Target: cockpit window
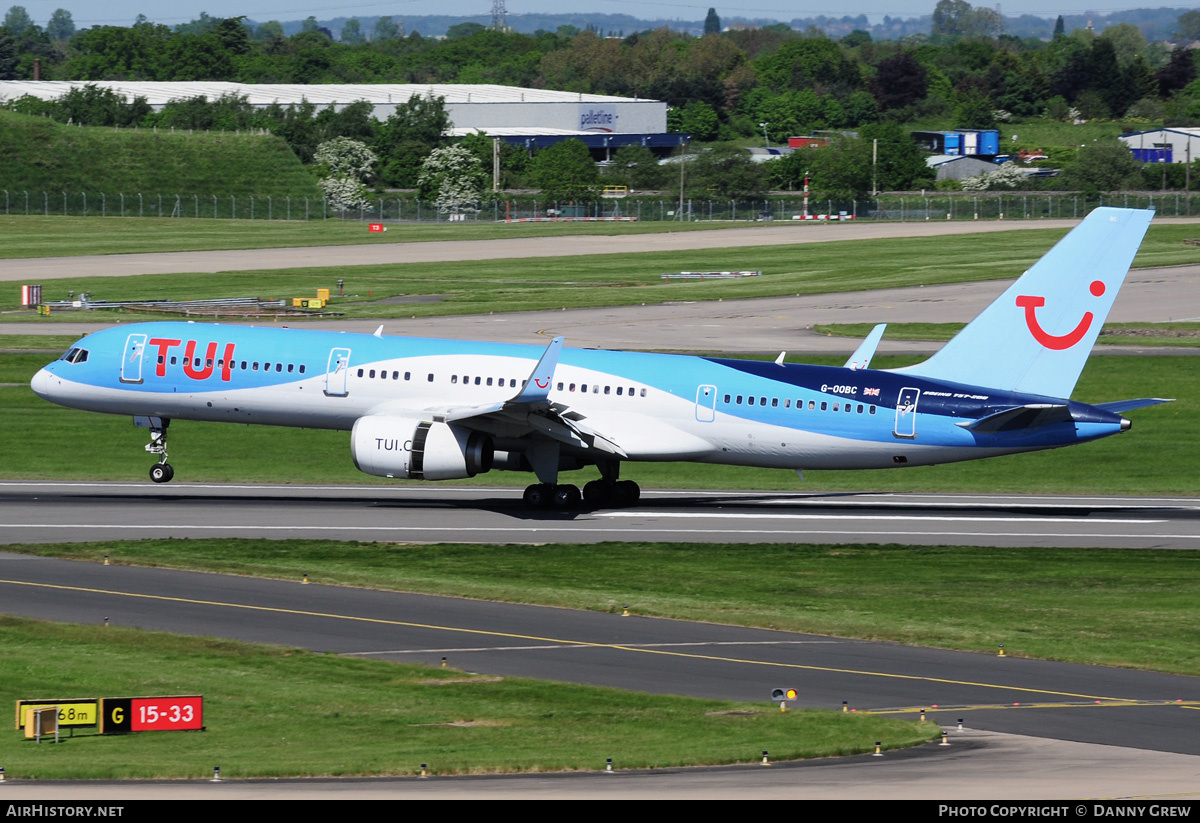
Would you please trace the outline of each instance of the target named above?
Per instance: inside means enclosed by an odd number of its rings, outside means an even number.
[[[60,359],[72,364],[86,362],[88,358],[88,350],[78,347],[73,347],[64,354]]]

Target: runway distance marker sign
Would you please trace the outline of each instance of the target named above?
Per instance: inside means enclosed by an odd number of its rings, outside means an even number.
[[[147,731],[203,730],[203,697],[198,695],[186,696],[137,697],[133,698],[102,698],[101,703],[101,734],[116,734]]]

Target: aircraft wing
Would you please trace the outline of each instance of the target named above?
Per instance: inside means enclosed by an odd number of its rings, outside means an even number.
[[[516,436],[533,433],[578,448],[598,451],[624,458],[629,456],[614,440],[593,426],[584,415],[573,410],[566,404],[550,402],[548,397],[564,338],[556,337],[552,341],[517,394],[508,400],[476,405],[423,410],[419,413],[431,415],[435,422],[453,423],[497,434]]]

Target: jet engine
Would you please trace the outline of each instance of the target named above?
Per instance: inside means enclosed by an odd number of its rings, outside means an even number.
[[[494,457],[494,447],[491,437],[480,432],[444,423],[424,421],[401,417],[375,415],[361,418],[355,422],[352,432],[351,446],[354,463],[361,472],[377,476],[410,479],[437,480],[468,478],[491,469]]]

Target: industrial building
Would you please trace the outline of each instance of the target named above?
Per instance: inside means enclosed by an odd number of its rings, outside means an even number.
[[[289,84],[246,84],[223,82],[52,81],[0,81],[0,104],[28,95],[43,99],[55,99],[74,87],[91,85],[112,90],[130,100],[142,96],[154,110],[161,110],[168,102],[204,96],[211,100],[226,95],[239,95],[255,107],[296,104],[306,101],[322,108],[333,105],[336,109],[362,100],[372,104],[375,118],[385,120],[412,97],[431,95],[444,99],[454,135],[482,132],[513,144],[540,148],[569,138],[580,139],[597,153],[627,145],[641,145],[662,149],[685,143],[686,135],[666,133],[667,104],[663,101],[484,84],[344,84],[315,85]]]
[[[910,136],[925,150],[931,153],[940,155],[994,157],[999,154],[999,130],[982,130],[960,129],[952,131],[913,131]]]
[[[961,181],[968,178],[995,171],[999,168],[995,163],[973,157],[940,154],[926,157],[926,165],[936,171],[936,180],[956,180]]]
[[[1200,158],[1200,128],[1164,128],[1122,135],[1118,138],[1128,146],[1136,158],[1142,162],[1189,163],[1194,159]]]

